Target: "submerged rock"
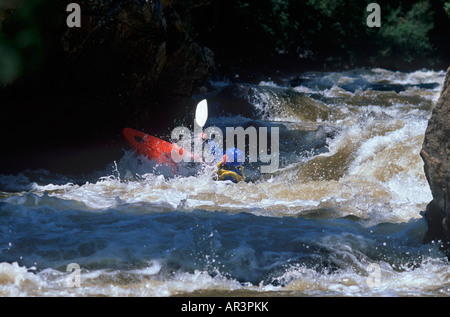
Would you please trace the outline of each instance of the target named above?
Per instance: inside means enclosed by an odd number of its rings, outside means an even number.
[[[428,224],[428,231],[425,238],[426,242],[441,240],[445,250],[450,251],[450,67],[447,72],[441,96],[433,110],[425,135],[423,146],[420,154],[424,162],[424,170],[433,195],[433,200],[429,203],[425,212],[425,217]]]

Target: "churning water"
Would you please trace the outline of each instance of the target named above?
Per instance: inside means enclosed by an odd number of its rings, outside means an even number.
[[[310,72],[275,83],[268,80],[257,85],[216,83],[217,91],[207,96],[212,114],[207,124],[221,127],[232,126],[280,127],[280,168],[273,174],[260,174],[254,163],[246,163],[247,182],[235,184],[212,180],[212,166],[184,166],[173,177],[171,169],[136,156],[126,148],[122,159],[91,175],[80,177],[54,174],[44,170],[28,170],[16,175],[0,175],[0,296],[131,296],[216,295],[291,296],[399,296],[450,296],[450,268],[438,244],[422,244],[422,238],[427,228],[421,213],[432,198],[419,154],[428,120],[441,91],[445,71],[394,72],[382,69],[341,72]],[[245,114],[239,113],[223,92],[222,88],[251,107]]]

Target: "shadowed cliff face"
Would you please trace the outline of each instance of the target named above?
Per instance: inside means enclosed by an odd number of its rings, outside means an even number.
[[[72,12],[67,7],[68,1],[33,0],[25,2],[21,0],[9,0],[0,5],[0,50],[2,54],[0,61],[0,88],[17,82],[20,78],[31,75],[51,80],[58,84],[57,87],[85,89],[95,89],[98,94],[110,94],[116,90],[125,95],[136,97],[148,94],[178,95],[189,96],[196,93],[215,69],[214,57],[211,50],[197,43],[189,19],[189,5],[182,1],[157,0],[153,1],[138,0],[124,1],[100,0],[91,1],[83,0],[75,2],[80,5],[74,14],[76,20],[81,19],[79,27],[71,27],[66,23],[66,19],[73,19]],[[202,6],[201,0],[195,6]]]
[[[12,83],[0,88],[0,134],[15,136],[2,140],[3,151],[9,155],[0,157],[0,166],[3,168],[17,164],[19,158],[26,157],[27,162],[37,162],[36,155],[41,156],[44,152],[62,148],[110,146],[117,147],[116,143],[122,140],[120,132],[126,125],[152,132],[166,132],[168,126],[192,104],[191,96],[206,89],[202,86],[215,71],[215,63],[212,51],[197,42],[189,27],[187,10],[184,1],[154,1],[136,0],[124,1],[102,0],[84,0],[76,1],[81,7],[81,27],[68,28],[66,19],[70,13],[66,11],[67,1],[37,0],[9,7],[0,15],[1,29],[8,37],[10,46],[14,48],[20,34],[28,30],[35,30],[30,34],[40,34],[36,38],[36,45],[22,54],[36,54],[40,51],[44,57],[40,61],[40,67],[24,73]],[[49,161],[45,153],[41,161]],[[28,55],[23,56],[24,61],[29,61]]]
[[[450,67],[447,71],[446,77],[441,95],[434,109],[427,128],[421,153],[424,163],[425,173],[433,195],[433,199],[427,207],[425,214],[428,224],[428,229],[426,241],[438,240],[442,240],[444,248],[448,250],[450,246],[450,164]]]
[[[61,41],[64,51],[71,62],[71,72],[76,76],[79,72],[80,66],[91,75],[91,83],[97,79],[109,81],[113,85],[127,93],[136,96],[157,92],[169,95],[180,95],[189,96],[197,92],[214,70],[214,59],[212,51],[196,43],[187,31],[185,22],[181,20],[180,15],[177,10],[183,10],[175,1],[117,1],[100,0],[96,1],[80,1],[80,5],[83,9],[83,22],[81,28],[68,28]],[[82,80],[86,79],[85,73]]]

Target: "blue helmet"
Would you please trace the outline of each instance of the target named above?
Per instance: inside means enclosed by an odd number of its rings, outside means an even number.
[[[239,166],[243,164],[245,160],[245,155],[243,152],[236,148],[230,148],[226,150],[227,160],[226,164],[230,166]]]

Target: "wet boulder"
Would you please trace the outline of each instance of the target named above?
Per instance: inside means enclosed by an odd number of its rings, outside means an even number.
[[[321,102],[303,93],[283,87],[275,87],[271,86],[239,83],[226,86],[217,94],[216,112],[222,115],[238,115],[253,119],[258,119],[282,121],[305,122],[315,122],[319,119],[324,121],[328,119],[330,112],[328,108]]]
[[[450,250],[450,68],[448,68],[441,95],[433,110],[425,135],[423,146],[420,154],[424,162],[424,170],[434,199],[429,203],[425,212],[425,217],[428,224],[428,231],[425,238],[426,242],[442,240],[442,245],[447,251]]]
[[[250,84],[233,84],[224,87],[217,95],[217,100],[215,109],[212,110],[218,112],[213,115],[240,115],[248,118],[255,119],[259,118],[260,114],[258,110],[255,106],[255,99],[258,95],[258,87]]]

